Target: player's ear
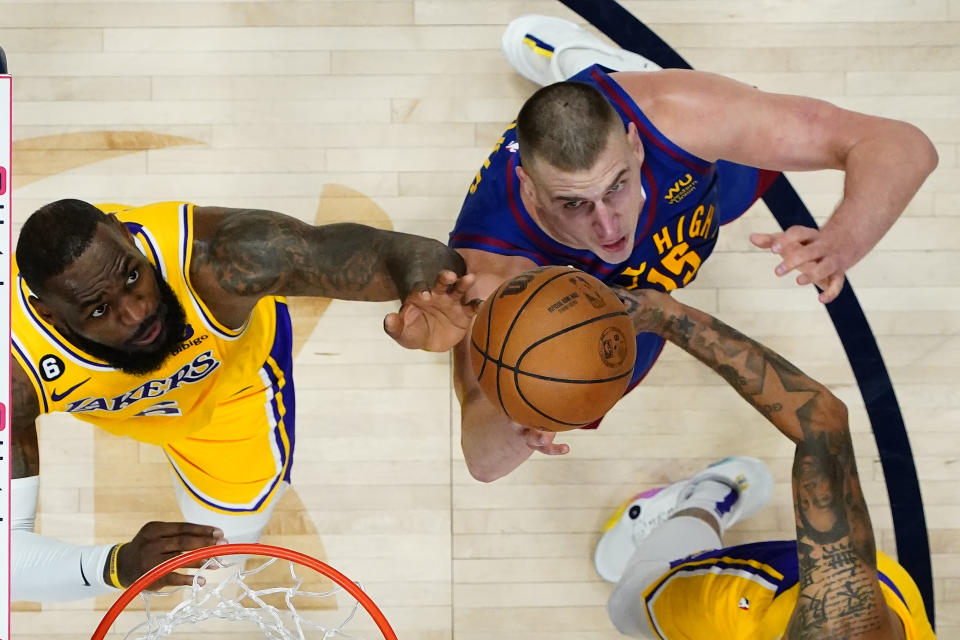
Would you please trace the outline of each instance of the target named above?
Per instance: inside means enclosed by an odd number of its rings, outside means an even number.
[[[107,222],[108,226],[115,230],[120,234],[122,238],[126,239],[129,243],[134,244],[135,240],[133,235],[129,230],[126,225],[117,218],[116,214],[111,212],[106,214]]]
[[[525,191],[528,198],[535,199],[535,193],[533,181],[529,173],[526,172],[522,166],[518,165],[515,169],[516,176],[520,182],[521,188]]]
[[[643,146],[636,126],[634,122],[629,122],[627,129],[627,138],[628,144],[631,150],[635,155],[637,157],[638,161],[642,163],[644,156]]]
[[[34,310],[43,320],[49,324],[54,325],[56,319],[51,309],[41,299],[34,295],[30,295],[28,301],[31,306]]]

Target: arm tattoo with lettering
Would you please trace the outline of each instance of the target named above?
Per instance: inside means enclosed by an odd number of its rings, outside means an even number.
[[[875,543],[871,522],[860,484],[845,406],[824,386],[810,378],[784,358],[709,315],[686,306],[661,293],[636,290],[621,294],[638,331],[652,331],[670,340],[712,368],[783,433],[797,443],[793,472],[793,487],[797,531],[800,590],[798,601],[784,638],[792,640],[830,638],[903,638],[903,629],[892,623],[878,582]]]

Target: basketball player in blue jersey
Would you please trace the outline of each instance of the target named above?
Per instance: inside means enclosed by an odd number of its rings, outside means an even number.
[[[721,541],[726,528],[755,512],[771,497],[772,479],[759,460],[733,457],[715,464],[687,480],[636,496],[621,507],[610,520],[593,556],[602,578],[617,583],[607,606],[612,622],[627,636],[652,639],[722,638],[726,640],[796,640],[830,638],[853,640],[935,640],[918,588],[903,567],[877,549],[870,518],[860,485],[845,405],[828,390],[774,352],[709,315],[679,303],[662,292],[640,289],[623,294],[637,330],[660,334],[713,369],[796,445],[792,474],[797,540],[753,543],[723,548]]]
[[[12,420],[12,599],[50,601],[89,598],[128,585],[158,563],[182,551],[223,542],[256,542],[289,481],[293,458],[295,409],[290,320],[284,296],[318,296],[354,300],[404,300],[399,312],[388,315],[387,324],[419,337],[444,335],[443,323],[468,323],[473,311],[458,302],[471,278],[463,278],[463,259],[439,241],[352,224],[312,226],[276,212],[196,206],[179,201],[136,207],[93,205],[77,200],[61,200],[40,208],[22,225],[14,266],[11,336]],[[127,543],[78,546],[33,533],[40,469],[36,422],[38,416],[61,411],[111,432],[161,447],[169,463],[184,523],[149,522]],[[190,584],[190,576],[171,573],[155,586]],[[426,346],[445,351],[455,343],[440,340]]]
[[[573,265],[614,286],[668,292],[691,283],[715,247],[720,226],[737,218],[764,192],[781,170],[840,169],[846,173],[844,197],[821,231],[795,226],[782,233],[754,235],[751,241],[780,255],[777,275],[798,271],[797,284],[818,284],[822,303],[831,301],[842,288],[844,272],[862,258],[888,230],[937,163],[935,148],[923,133],[907,123],[851,112],[815,99],[766,93],[718,75],[684,70],[613,72],[595,64],[558,83],[539,89],[523,106],[515,123],[509,126],[472,182],[448,242],[462,254],[476,280],[467,297],[484,298],[509,277],[544,264]],[[515,425],[483,395],[471,371],[468,340],[463,340],[454,351],[456,389],[461,403],[463,452],[471,475],[489,482],[510,472],[536,450],[546,454],[566,454],[568,446],[553,442],[554,434]],[[543,83],[552,82],[565,63],[559,57],[590,49],[589,35],[573,26],[573,35],[556,25],[565,21],[527,16],[508,27],[504,47],[512,63]],[[637,357],[630,389],[639,383],[653,365],[664,344],[662,337],[643,332],[637,336]],[[396,332],[390,332],[404,346],[420,346]],[[543,23],[550,28],[538,37]]]

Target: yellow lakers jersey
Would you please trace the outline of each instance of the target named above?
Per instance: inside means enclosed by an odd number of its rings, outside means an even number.
[[[76,348],[53,327],[40,318],[29,303],[30,291],[13,264],[12,319],[12,354],[33,382],[42,413],[65,412],[117,434],[156,444],[178,441],[207,426],[216,405],[270,388],[272,381],[262,380],[261,369],[270,359],[277,338],[278,314],[282,333],[289,333],[289,320],[282,298],[268,297],[260,299],[243,327],[229,328],[218,322],[191,285],[189,275],[194,240],[193,204],[178,202],[167,202],[120,210],[100,206],[105,211],[114,212],[131,233],[138,249],[149,259],[171,287],[187,314],[186,336],[159,370],[140,377],[122,372]]]

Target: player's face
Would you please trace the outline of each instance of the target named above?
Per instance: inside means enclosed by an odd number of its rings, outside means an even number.
[[[119,224],[99,224],[94,237],[87,249],[61,274],[49,280],[41,299],[33,302],[39,313],[77,347],[123,371],[137,375],[155,370],[168,358],[173,348],[181,341],[185,329],[184,311],[172,290],[153,266],[137,249]]]
[[[518,169],[527,198],[535,201],[535,217],[545,232],[556,240],[573,248],[590,250],[606,262],[614,264],[624,262],[632,254],[639,216],[645,202],[645,196],[641,183],[641,169],[643,150],[635,127],[632,123],[625,136],[620,129],[611,133],[606,146],[594,166],[586,170],[570,172],[558,169],[543,161],[535,161],[531,171],[521,175],[523,168]]]
[[[804,456],[799,462],[799,474],[797,488],[797,499],[799,508],[809,525],[820,532],[827,532],[832,530],[837,521],[837,513],[836,494],[827,474],[816,457],[812,456]]]

